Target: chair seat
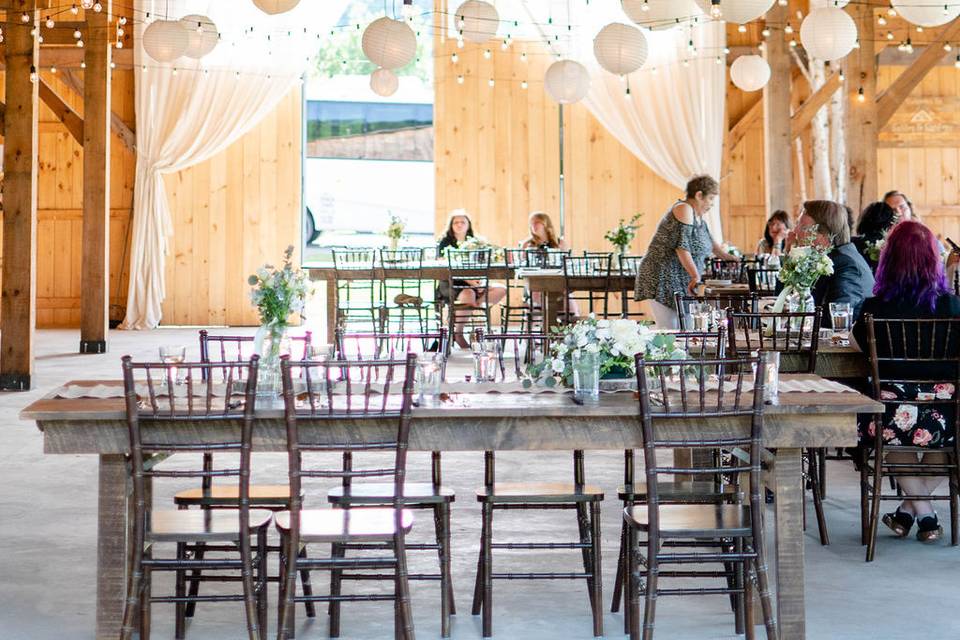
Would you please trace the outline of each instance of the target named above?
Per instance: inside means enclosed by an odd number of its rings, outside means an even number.
[[[144,539],[158,542],[199,541],[233,541],[239,538],[239,523],[238,510],[232,509],[212,510],[152,510]],[[248,516],[249,527],[253,531],[269,524],[274,512],[264,509],[250,509]]]
[[[300,532],[300,542],[347,542],[356,540],[387,541],[395,535],[395,523],[394,510],[386,508],[336,509],[304,510],[300,512],[301,521]],[[275,522],[278,530],[286,534],[290,528],[290,511],[276,513]],[[410,532],[413,522],[413,514],[409,510],[403,509],[401,519],[401,525],[404,532]]]
[[[659,529],[660,535],[666,537],[743,537],[751,534],[750,507],[743,505],[715,504],[702,505],[692,504],[681,505],[661,505],[659,509],[660,520]],[[626,508],[623,516],[628,524],[642,531],[649,530],[647,507],[639,505]]]
[[[492,489],[484,487],[477,490],[476,495],[479,502],[515,503],[546,502],[562,503],[567,502],[586,502],[601,501],[605,498],[602,489],[594,485],[576,485],[572,483],[542,483],[528,482],[526,483],[495,483]]]
[[[723,485],[719,491],[712,481],[695,480],[691,481],[684,480],[680,481],[663,481],[658,483],[658,492],[661,504],[672,502],[709,502],[730,501],[743,493],[737,491],[735,486],[730,484]],[[618,490],[618,498],[622,501],[630,501],[645,502],[647,498],[647,483],[636,483],[632,485],[619,485]]]
[[[394,485],[390,483],[354,483],[348,489],[341,486],[335,487],[328,492],[328,501],[333,504],[386,504],[392,501],[394,494]],[[433,504],[454,502],[455,497],[454,491],[444,486],[438,486],[431,483],[404,483],[404,499],[409,504]]]
[[[178,492],[174,498],[175,504],[189,506],[225,506],[236,507],[239,499],[239,488],[234,485],[213,485],[206,494],[203,489],[199,487]],[[289,485],[250,485],[249,492],[251,505],[256,507],[273,506],[280,508],[289,508],[290,500],[290,494]]]

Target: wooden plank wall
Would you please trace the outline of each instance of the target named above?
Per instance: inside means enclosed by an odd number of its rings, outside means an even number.
[[[37,327],[79,327],[82,203],[82,148],[48,107],[41,102],[39,112],[38,258],[37,263]],[[126,268],[121,281],[121,257],[132,207],[135,172],[135,157],[114,135],[111,152],[111,218],[110,245],[111,303],[122,304],[126,297]],[[129,70],[114,70],[112,93],[113,109],[132,129],[135,124],[133,82],[133,72]],[[83,97],[70,90],[57,74],[48,70],[41,73],[42,78],[79,114],[83,113]],[[82,78],[82,71],[76,70],[78,77]]]
[[[301,184],[302,114],[301,91],[299,85],[284,97],[276,109],[257,126],[223,152],[201,164],[165,177],[174,227],[166,269],[167,292],[163,307],[163,324],[170,325],[257,325],[258,318],[249,301],[246,277],[266,262],[279,264],[285,247],[293,244],[299,256],[301,224]]]
[[[497,46],[490,46],[491,59],[483,57],[485,47],[469,44],[459,50],[454,39],[436,38],[435,157],[437,230],[441,231],[451,210],[464,207],[471,215],[478,233],[500,245],[513,246],[527,235],[527,215],[533,210],[547,211],[558,224],[560,159],[558,105],[546,94],[541,80],[552,59],[528,43],[514,42],[505,53]],[[637,212],[644,212],[644,224],[632,248],[637,253],[645,248],[660,216],[678,195],[678,190],[658,177],[609,134],[581,103],[564,107],[565,131],[565,181],[566,238],[575,249],[610,249],[602,235],[622,218],[628,218]],[[451,63],[452,54],[457,53],[458,63]],[[459,75],[465,77],[462,85],[456,81]],[[527,90],[520,84],[527,79]],[[526,62],[520,55],[526,50]],[[488,86],[492,77],[496,86]]]

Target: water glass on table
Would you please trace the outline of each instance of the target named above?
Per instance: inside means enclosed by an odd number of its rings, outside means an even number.
[[[710,331],[711,325],[714,319],[714,307],[708,303],[691,303],[689,307],[691,315],[691,326],[693,331],[702,332]]]
[[[838,337],[841,344],[849,344],[849,335],[852,324],[852,307],[850,303],[838,303],[834,302],[829,304],[829,308],[831,319],[831,325],[833,329],[834,335]]]
[[[499,368],[499,355],[496,350],[488,349],[484,349],[474,353],[474,379],[476,383],[492,382],[496,381]]]
[[[182,364],[186,359],[186,347],[182,345],[160,345],[159,352],[160,361],[165,364]],[[181,371],[176,367],[172,367],[170,373],[170,378],[175,379],[176,384],[181,384]]]
[[[597,352],[589,352],[584,349],[581,349],[572,356],[572,369],[574,388],[574,400],[581,404],[599,404],[600,357]]]
[[[418,356],[416,365],[415,384],[415,391],[420,405],[436,405],[439,401],[440,390],[443,366],[442,355],[437,353],[426,353]]]
[[[760,364],[765,367],[765,383],[763,399],[766,404],[778,405],[779,385],[779,374],[780,352],[774,351],[768,351],[764,352],[760,352]],[[757,352],[753,352],[751,357],[756,357]],[[756,368],[753,373],[756,374]]]

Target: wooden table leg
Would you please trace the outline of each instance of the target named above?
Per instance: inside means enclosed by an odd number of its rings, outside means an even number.
[[[99,465],[98,498],[97,587],[96,639],[101,640],[115,640],[119,635],[122,620],[126,583],[127,557],[126,540],[128,516],[127,511],[127,476],[124,455],[101,455]]]
[[[550,292],[543,292],[543,311],[544,333],[549,333],[552,328],[558,325],[558,316],[562,303],[562,293]]]
[[[334,344],[335,339],[336,317],[337,302],[336,297],[337,295],[336,282],[333,278],[326,280],[326,298],[325,302],[326,308],[326,335],[328,344]]]
[[[801,464],[801,448],[780,448],[776,451],[773,473],[775,481],[775,547],[773,551],[776,570],[776,608],[781,640],[803,640],[805,635],[804,572],[804,540],[802,522],[802,510],[803,506]]]

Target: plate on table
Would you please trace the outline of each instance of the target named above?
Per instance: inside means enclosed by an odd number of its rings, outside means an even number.
[[[731,279],[708,279],[703,282],[707,286],[717,287],[724,286],[730,286],[733,284]]]

